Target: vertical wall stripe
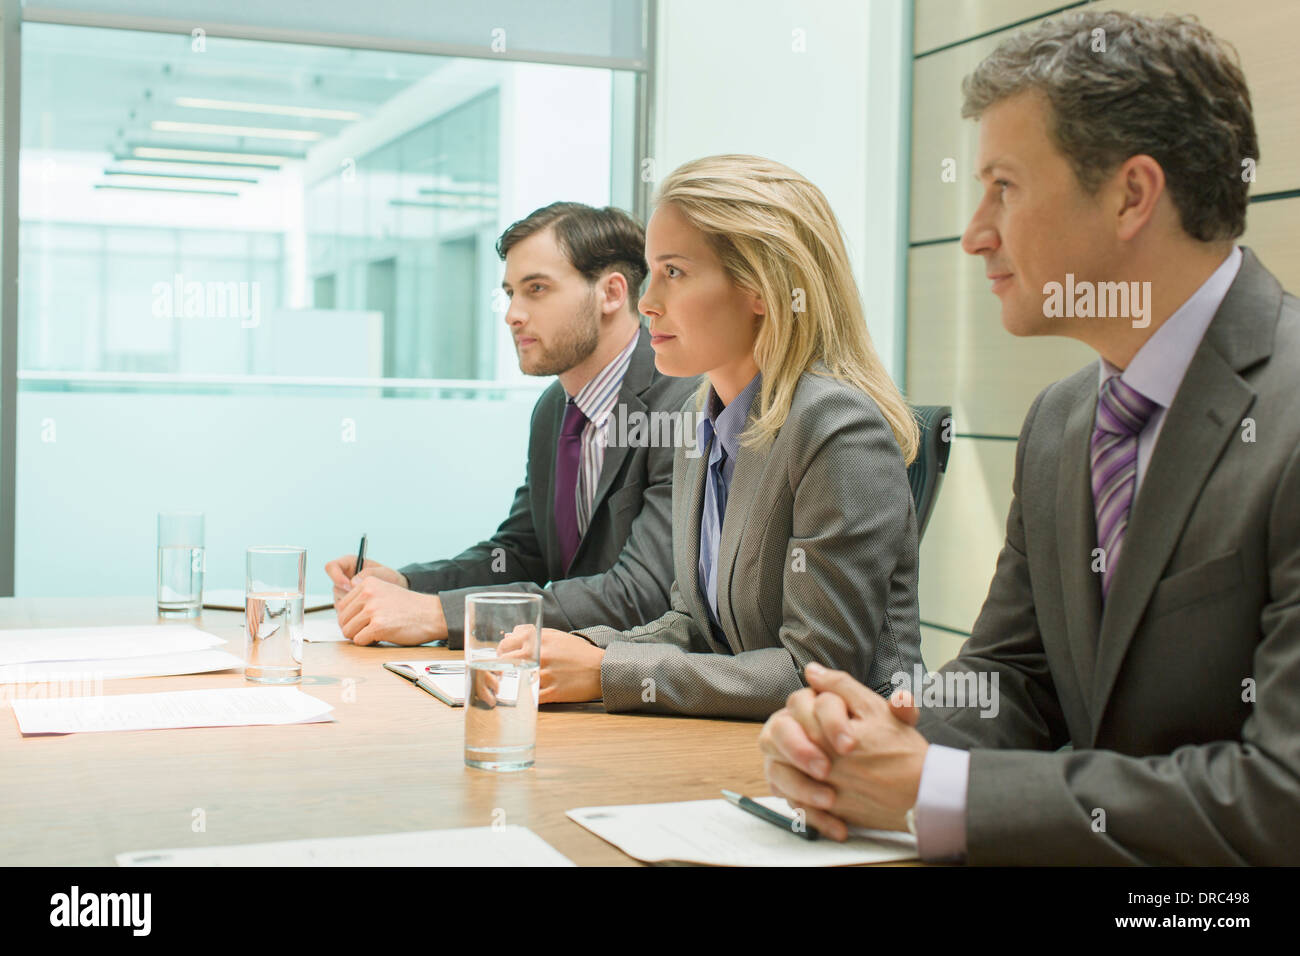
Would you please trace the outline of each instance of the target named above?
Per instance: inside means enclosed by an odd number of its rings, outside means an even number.
[[[893,367],[896,371],[895,378],[900,391],[907,395],[908,340],[910,296],[908,279],[911,225],[911,169],[914,57],[909,63],[905,56],[902,83],[902,97],[899,172],[900,177],[899,210],[897,225],[896,290],[895,342]],[[911,50],[914,42],[915,10],[914,0],[905,0],[903,34],[900,38],[904,50]]]

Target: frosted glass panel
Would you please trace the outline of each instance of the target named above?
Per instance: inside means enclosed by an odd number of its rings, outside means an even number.
[[[489,535],[506,516],[516,487],[522,482],[533,391],[493,400],[388,398],[340,395],[326,397],[121,394],[93,395],[28,390],[20,393],[18,447],[17,596],[87,596],[154,593],[156,512],[163,510],[201,510],[206,514],[207,588],[242,588],[244,548],[257,544],[291,544],[308,548],[308,591],[329,593],[323,563],[356,548],[361,532],[368,532],[371,557],[391,565],[444,557]]]

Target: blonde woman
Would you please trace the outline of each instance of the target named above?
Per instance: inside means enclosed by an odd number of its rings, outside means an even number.
[[[848,672],[884,696],[893,690],[891,677],[920,663],[917,591],[917,526],[905,468],[918,449],[918,426],[872,347],[837,219],[817,186],[782,164],[752,156],[724,155],[687,162],[662,183],[647,231],[648,285],[638,307],[649,320],[657,369],[671,376],[708,376],[686,407],[696,444],[677,448],[673,476],[673,545],[675,578],[666,615],[627,631],[597,625],[572,634],[548,629],[541,636],[541,702],[603,700],[606,709],[764,720],[804,685],[803,670],[810,661]]]

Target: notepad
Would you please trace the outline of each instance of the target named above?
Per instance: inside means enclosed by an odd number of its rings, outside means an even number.
[[[917,855],[915,837],[899,832],[852,829],[850,838],[843,844],[827,839],[809,840],[764,821],[722,799],[667,803],[580,808],[566,812],[571,819],[634,858],[651,863],[676,862],[733,866],[833,866],[915,859]],[[755,800],[785,815],[795,813],[783,798],[767,796]]]
[[[385,662],[384,668],[414,683],[420,688],[450,706],[456,707],[465,706],[466,690],[463,662],[457,672],[440,672],[442,668],[434,668],[434,661],[425,660],[409,662]],[[448,662],[442,666],[453,666],[457,662]]]
[[[143,694],[15,700],[11,706],[23,735],[228,726],[275,725],[328,721],[333,707],[293,687],[265,687],[198,690]]]
[[[464,706],[467,695],[463,661],[433,661],[427,660],[404,662],[385,662],[384,668],[414,683],[423,690],[450,706],[456,707]],[[519,675],[516,671],[503,675],[496,696],[500,706],[513,706],[518,700]]]
[[[190,625],[153,624],[125,626],[22,629],[0,631],[0,665],[34,662],[69,661],[93,661],[193,651],[216,646],[225,643],[221,638]]]
[[[500,827],[483,827],[324,838],[236,845],[128,852],[116,855],[118,866],[564,866],[575,865],[525,826],[509,825]]]

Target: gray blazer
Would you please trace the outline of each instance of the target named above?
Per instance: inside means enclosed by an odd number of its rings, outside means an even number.
[[[736,460],[721,532],[718,578],[719,620],[726,641],[715,640],[698,583],[699,536],[709,448],[692,457],[678,450],[673,479],[674,580],[669,611],[653,623],[621,632],[612,627],[590,627],[579,632],[605,650],[601,674],[604,708],[761,720],[783,706],[788,694],[803,687],[802,670],[810,660],[847,671],[882,694],[892,691],[891,675],[920,663],[917,587],[917,524],[905,467],[897,441],[875,402],[858,389],[821,374],[805,373],[797,385],[787,420],[767,450],[743,447]],[[683,410],[694,413],[698,405],[693,398]],[[758,414],[755,400],[748,420]]]
[[[452,649],[463,646],[465,597],[477,590],[506,590],[542,594],[544,626],[564,630],[598,622],[614,622],[626,628],[656,618],[666,610],[672,572],[670,508],[673,448],[609,444],[606,449],[589,525],[568,568],[564,568],[553,512],[556,452],[567,396],[558,380],[543,392],[533,410],[524,483],[518,488],[510,513],[493,536],[450,559],[401,567],[413,590],[440,595]],[[657,371],[648,332],[641,328],[612,415],[632,417],[677,410],[698,385],[698,380],[667,377]]]
[[[1246,248],[1239,272],[1196,352],[1166,417],[1133,510],[1104,611],[1090,557],[1096,542],[1089,468],[1089,446],[1098,392],[1096,364],[1047,388],[1033,403],[1020,435],[1006,538],[985,604],[960,655],[941,670],[997,675],[1001,702],[995,718],[981,718],[976,709],[922,709],[919,728],[930,741],[971,750],[967,814],[968,861],[979,864],[1300,864],[1300,503],[1300,306]]]

